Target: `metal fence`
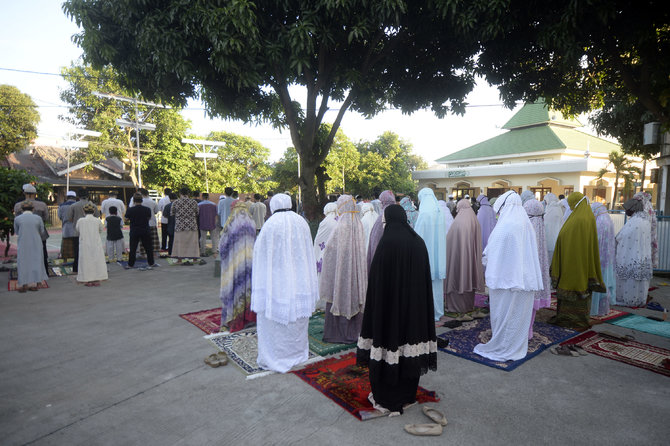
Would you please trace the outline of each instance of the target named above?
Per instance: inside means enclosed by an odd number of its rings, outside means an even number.
[[[657,215],[657,230],[658,244],[659,266],[653,271],[662,272],[670,272],[670,215]],[[626,216],[624,211],[612,210],[614,211],[609,211],[614,225],[615,234],[617,234],[623,227],[626,221]]]

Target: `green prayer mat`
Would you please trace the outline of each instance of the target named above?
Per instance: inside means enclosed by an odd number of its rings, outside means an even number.
[[[356,347],[356,343],[348,344],[340,344],[323,342],[324,326],[325,321],[323,312],[319,312],[311,316],[309,322],[308,334],[309,340],[309,347],[310,351],[321,356],[331,355],[338,352]]]
[[[670,322],[663,322],[652,320],[640,315],[631,314],[626,316],[607,322],[611,324],[660,336],[670,338]]]

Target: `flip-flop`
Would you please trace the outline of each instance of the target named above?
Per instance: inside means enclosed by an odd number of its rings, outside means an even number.
[[[578,357],[579,355],[578,353],[571,350],[567,347],[565,346],[554,346],[550,348],[550,352],[553,354],[561,356],[567,356]]]
[[[216,368],[220,366],[220,361],[217,355],[217,353],[215,353],[208,356],[204,359],[204,362],[208,365],[213,368]]]
[[[634,336],[630,335],[623,335],[619,334],[609,331],[604,330],[604,331],[597,332],[602,336],[608,337],[614,339],[624,341],[631,341],[635,340]]]
[[[224,366],[228,364],[228,358],[226,353],[224,352],[218,352],[217,351],[216,356],[219,362],[219,366]]]
[[[588,355],[588,352],[587,352],[580,346],[572,344],[567,346],[569,349],[577,353],[581,356],[585,356]]]
[[[423,406],[422,410],[424,414],[434,422],[443,426],[447,426],[447,420],[443,413],[433,407]]]
[[[408,424],[404,426],[404,430],[409,433],[413,435],[420,436],[437,436],[441,435],[443,430],[443,426],[439,424]]]

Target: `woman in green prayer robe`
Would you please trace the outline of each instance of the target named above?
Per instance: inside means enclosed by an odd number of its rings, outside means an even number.
[[[554,252],[550,270],[552,287],[556,289],[558,302],[557,315],[548,321],[553,324],[565,327],[581,330],[590,328],[589,319],[592,291],[606,292],[601,272],[596,222],[588,202],[583,194],[578,192],[574,192],[569,195],[567,200],[572,213],[563,225],[559,233]]]

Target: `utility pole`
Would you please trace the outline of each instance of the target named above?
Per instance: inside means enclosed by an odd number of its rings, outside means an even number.
[[[137,152],[137,174],[138,184],[140,188],[142,187],[141,164],[140,145],[139,130],[145,130],[154,131],[157,127],[153,124],[145,122],[148,117],[156,108],[168,109],[172,107],[159,104],[139,100],[137,96],[133,98],[115,94],[109,94],[97,92],[92,93],[98,97],[110,99],[117,101],[129,102],[134,105],[134,120],[119,119],[115,120],[117,124],[123,127],[130,127],[135,129],[136,144]],[[138,105],[142,104],[153,108],[140,118],[138,106]]]
[[[195,158],[201,158],[204,160],[205,174],[206,188],[206,192],[209,193],[208,179],[207,162],[207,158],[218,158],[218,154],[210,151],[218,149],[217,148],[225,146],[226,143],[221,141],[213,141],[193,139],[184,138],[180,141],[185,144],[202,145],[202,151],[194,154]],[[210,147],[211,149],[206,149],[206,147]]]
[[[81,140],[86,136],[97,137],[101,136],[100,132],[76,128],[67,132],[68,139],[62,147],[66,150],[67,165],[66,174],[66,193],[70,190],[69,186],[70,182],[70,167],[71,151],[80,148],[88,148],[88,141]],[[79,135],[79,138],[75,138],[75,135]]]

